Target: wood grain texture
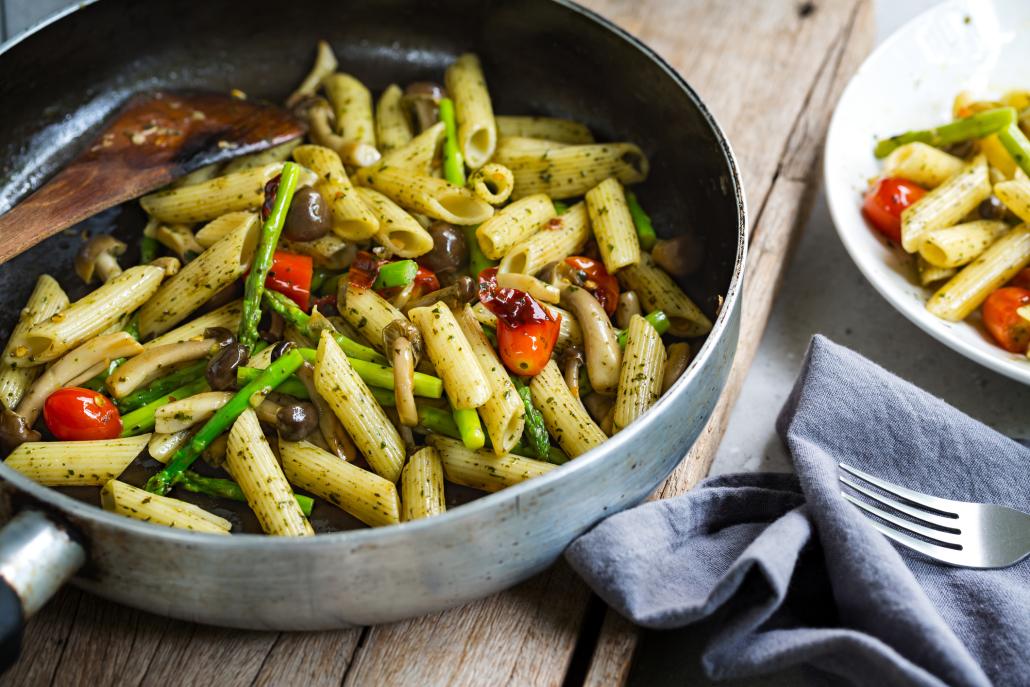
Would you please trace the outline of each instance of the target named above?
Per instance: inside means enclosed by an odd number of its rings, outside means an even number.
[[[582,631],[591,594],[566,565],[562,564],[511,590],[451,611],[386,626],[319,634],[257,633],[203,627],[160,618],[66,590],[29,624],[23,657],[0,681],[0,686],[27,684],[188,684],[501,685],[622,684],[629,674],[639,631],[609,610],[600,626]],[[822,137],[839,89],[872,43],[871,0],[825,0],[808,3],[791,0],[741,0],[731,5],[715,0],[585,0],[587,5],[642,39],[681,72],[705,100],[729,136],[743,172],[752,229],[739,350],[724,397],[694,449],[654,496],[665,497],[684,492],[706,474],[764,329],[788,254],[813,194]],[[593,659],[568,676],[573,657],[584,653]],[[813,4],[814,12],[800,13],[801,4]],[[576,646],[581,635],[597,644]]]

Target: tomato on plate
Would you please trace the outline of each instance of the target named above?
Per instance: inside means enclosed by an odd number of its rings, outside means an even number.
[[[100,393],[82,387],[66,387],[57,390],[49,396],[45,402],[43,410],[44,420],[49,430],[57,439],[66,441],[111,439],[119,436],[122,430],[122,423],[119,412],[112,401]]]
[[[866,194],[862,209],[863,214],[874,227],[889,239],[897,243],[901,242],[901,216],[903,211],[925,196],[926,192],[923,188],[908,180],[897,177],[888,177],[879,180]]]
[[[479,293],[481,303],[497,317],[496,335],[499,354],[507,369],[517,375],[530,376],[538,374],[550,359],[560,331],[561,316],[553,314],[527,293],[518,289],[498,287],[496,281],[497,267],[483,269],[479,276]]]
[[[1025,318],[1017,311],[1030,304],[1030,289],[1015,287],[1003,287],[990,294],[982,306],[982,316],[985,327],[998,344],[1007,351],[1015,353],[1026,353],[1030,343],[1030,319]]]

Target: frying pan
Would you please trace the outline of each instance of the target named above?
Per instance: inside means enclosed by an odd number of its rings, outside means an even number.
[[[702,430],[722,390],[736,349],[740,313],[739,292],[746,242],[745,209],[739,174],[727,141],[704,105],[681,77],[645,46],[591,12],[563,0],[377,0],[309,0],[193,3],[188,0],[102,0],[71,10],[2,47],[0,66],[0,211],[6,210],[75,153],[79,142],[132,92],[160,88],[238,89],[279,102],[308,71],[316,39],[330,40],[344,68],[378,91],[390,83],[438,78],[456,54],[472,50],[481,56],[498,113],[564,115],[584,122],[603,139],[637,142],[651,158],[651,177],[637,192],[662,235],[691,230],[703,234],[707,252],[704,268],[683,286],[716,322],[684,376],[641,419],[603,445],[544,476],[460,506],[438,517],[376,530],[345,531],[300,540],[243,534],[226,538],[158,527],[109,513],[0,467],[0,517],[11,521],[0,536],[0,615],[10,649],[16,644],[22,622],[65,580],[108,599],[184,620],[253,629],[316,630],[392,621],[447,608],[502,590],[548,567],[571,540],[602,518],[641,501],[673,470]],[[79,238],[59,234],[0,267],[0,326],[10,331],[38,273],[49,272],[70,289],[80,288],[68,272]],[[142,221],[130,208],[95,220],[94,229],[105,231],[124,217],[137,233]]]

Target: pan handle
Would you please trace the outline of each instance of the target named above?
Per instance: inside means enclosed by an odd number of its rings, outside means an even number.
[[[66,530],[58,525],[40,511],[26,510],[13,517],[0,531],[0,671],[6,671],[18,658],[25,621],[41,608],[50,597],[85,563],[86,555],[83,546],[73,539]]]

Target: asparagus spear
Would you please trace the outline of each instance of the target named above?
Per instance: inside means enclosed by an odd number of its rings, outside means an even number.
[[[359,359],[347,358],[350,365],[367,385],[387,389],[394,389],[393,368]],[[437,377],[415,371],[413,388],[415,395],[431,398],[441,398],[443,391],[442,380]],[[315,349],[303,348],[297,349],[307,362],[315,362],[317,353]]]
[[[1017,123],[1013,123],[998,132],[998,138],[1006,150],[1024,172],[1030,175],[1030,142],[1020,128]]]
[[[874,155],[881,160],[899,147],[909,143],[920,142],[939,147],[975,138],[980,138],[1001,131],[1016,122],[1017,116],[1016,110],[1010,106],[979,112],[933,129],[910,131],[878,141],[874,150]]]
[[[133,411],[198,378],[203,376],[207,361],[201,361],[184,367],[154,381],[144,388],[135,391],[116,402],[120,412],[125,413]]]
[[[465,237],[469,259],[469,274],[475,279],[483,270],[497,265],[497,262],[488,259],[480,247],[476,233],[477,226],[463,226],[461,229]]]
[[[258,326],[261,315],[261,305],[265,282],[272,264],[274,252],[283,228],[287,212],[298,182],[300,168],[295,163],[286,162],[283,167],[272,210],[262,226],[261,237],[253,258],[250,272],[246,278],[238,341],[250,350],[258,338]]]
[[[523,437],[523,441],[535,457],[547,461],[550,454],[550,439],[542,415],[533,405],[530,390],[516,375],[511,377],[516,390],[525,405],[525,423]]]
[[[477,411],[474,409],[453,409],[453,418],[461,439],[465,447],[472,450],[482,448],[486,442],[486,437],[481,425]]]
[[[452,414],[444,410],[432,406],[420,405],[417,409],[420,427],[427,431],[460,440],[462,437]],[[385,407],[395,407],[395,393],[391,390],[374,387],[370,389],[378,403]]]
[[[666,314],[659,309],[645,315],[645,318],[660,335],[666,334],[670,326],[670,323]],[[628,330],[617,330],[617,339],[620,347],[625,348],[628,338]]]
[[[568,211],[570,205],[560,200],[552,200],[553,206],[556,214],[561,215]]]
[[[187,470],[178,484],[188,491],[195,493],[242,502],[246,502],[245,496],[238,484],[231,480],[209,477]],[[313,505],[313,498],[295,493],[294,497],[305,516],[310,516]]]
[[[445,135],[443,147],[443,166],[445,179],[452,184],[464,187],[466,183],[465,168],[463,157],[457,141],[455,108],[453,101],[449,98],[441,98],[439,105],[439,116],[445,127]]]
[[[285,321],[295,327],[299,333],[310,339],[317,339],[317,335],[310,329],[310,316],[305,313],[289,298],[275,291],[266,290],[263,295],[262,300],[269,308],[283,317]],[[356,342],[340,333],[336,332],[333,336],[347,357],[377,363],[387,363],[386,358],[373,349]]]
[[[143,236],[140,242],[140,255],[139,260],[140,264],[146,264],[156,259],[159,247],[158,241],[154,237]]]
[[[249,405],[252,396],[259,393],[266,393],[276,388],[303,364],[304,359],[299,350],[295,349],[288,352],[272,363],[261,375],[238,391],[233,397],[208,420],[187,445],[179,449],[165,468],[148,480],[146,489],[153,493],[164,494],[181,479],[183,471],[187,469],[215,438],[227,430],[230,426]]]
[[[418,270],[418,264],[413,260],[400,260],[384,264],[379,270],[377,277],[373,285],[373,289],[380,289],[405,286],[409,284],[414,280]]]
[[[304,400],[310,399],[307,389],[303,383],[293,375],[283,381],[277,388],[278,392]],[[239,385],[244,386],[258,377],[262,374],[263,370],[256,368],[241,366],[237,369],[237,381]]]
[[[171,401],[186,398],[208,390],[208,385],[205,379],[200,378],[186,384],[122,416],[123,428],[120,437],[134,436],[152,430],[155,424],[155,414],[157,409]]]
[[[653,247],[657,240],[656,233],[650,218],[639,203],[635,195],[632,191],[626,191],[625,195],[629,211],[633,220],[638,236],[640,247],[646,251],[650,251]]]

